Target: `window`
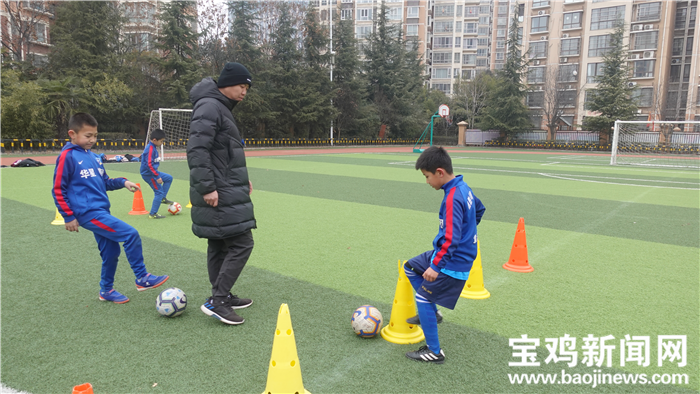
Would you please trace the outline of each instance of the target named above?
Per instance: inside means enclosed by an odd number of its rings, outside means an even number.
[[[419,17],[419,13],[420,7],[407,7],[407,18],[417,18]]]
[[[545,79],[545,72],[546,68],[544,67],[529,67],[528,71],[527,80],[529,84],[542,83],[544,83]]]
[[[35,28],[34,37],[35,41],[42,43],[46,43],[46,25],[43,23],[37,23]]]
[[[432,70],[432,78],[450,78],[451,72],[451,68],[437,68],[433,67]]]
[[[362,39],[366,38],[370,35],[372,30],[372,26],[356,26],[355,30],[356,34],[356,39]]]
[[[683,72],[683,82],[685,83],[689,82],[690,76],[691,65],[690,64],[686,64],[684,67]]]
[[[652,31],[650,32],[636,33],[634,36],[634,44],[633,49],[637,50],[642,49],[656,49],[657,47],[658,35],[658,31]]]
[[[559,118],[561,121],[565,123],[568,127],[562,127],[562,131],[564,129],[573,130],[572,125],[573,127],[574,117],[573,115],[561,115]]]
[[[559,65],[559,71],[558,82],[573,82],[578,81],[578,64],[568,64],[564,65]]]
[[[489,35],[489,28],[488,26],[478,27],[478,35],[483,36]]]
[[[497,52],[496,55],[496,60],[504,60],[504,55],[506,55],[502,52]]]
[[[680,37],[682,38],[674,38],[673,43],[672,56],[678,56],[682,55],[683,51],[684,42],[684,38]]]
[[[458,5],[456,8],[456,16],[458,17],[462,17],[463,6],[462,5]]]
[[[444,64],[451,63],[451,52],[433,52],[432,56],[432,60],[433,64]]]
[[[479,19],[479,24],[482,25],[489,25],[490,23],[490,18],[487,16],[480,16]]]
[[[543,41],[540,41],[536,42],[531,42],[530,45],[529,54],[531,59],[534,58],[543,58],[547,57],[547,42]]]
[[[460,33],[462,32],[462,22],[460,21],[456,21],[455,24],[455,32]]]
[[[392,7],[388,9],[387,19],[390,20],[402,20],[402,8],[400,7]]]
[[[434,41],[433,46],[434,49],[443,48],[451,48],[453,47],[452,43],[453,38],[451,37],[434,37]]]
[[[479,8],[479,12],[482,14],[491,14],[491,7],[487,5],[485,6],[480,6]]]
[[[681,65],[671,65],[670,70],[669,78],[669,82],[674,83],[680,82],[681,69]]]
[[[352,20],[352,9],[342,9],[341,12],[341,20]]]
[[[463,54],[462,59],[462,63],[466,65],[474,65],[476,64],[476,60],[477,58],[475,54]]]
[[[576,90],[560,90],[557,97],[560,105],[566,107],[575,107],[577,94]]]
[[[506,29],[497,29],[497,36],[498,38],[502,38],[506,37]]]
[[[677,29],[681,29],[685,28],[686,21],[687,15],[687,8],[677,8],[676,11],[675,25],[674,28]]]
[[[544,98],[544,91],[535,91],[533,92],[528,92],[527,95],[526,102],[528,107],[541,107],[543,106]]]
[[[591,16],[591,30],[597,30],[613,28],[616,22],[624,17],[625,10],[625,6],[624,5],[620,6],[594,9],[593,8]]]
[[[471,80],[475,78],[476,70],[462,70],[462,78],[467,80]]]
[[[479,13],[478,11],[478,7],[476,6],[465,6],[464,9],[464,16],[467,17],[477,17]]]
[[[477,44],[478,40],[474,38],[465,38],[464,41],[464,49],[477,49]]]
[[[488,56],[488,49],[486,48],[480,48],[478,49],[477,50],[477,56],[480,57]]]
[[[496,48],[498,49],[502,49],[505,48],[505,40],[497,40],[496,44]]]
[[[48,57],[47,55],[37,54],[31,54],[32,60],[32,64],[36,67],[42,67],[48,64]]]
[[[499,4],[498,9],[498,15],[507,15],[508,11],[508,6],[504,4]]]
[[[370,8],[358,8],[358,15],[357,19],[361,21],[365,21],[372,20],[372,9]]]
[[[459,64],[461,60],[461,54],[459,53],[454,53],[454,63],[458,63]],[[455,70],[457,70],[456,68]]]
[[[541,16],[537,17],[533,17],[532,19],[531,28],[531,33],[542,32],[547,31],[548,29],[548,24],[549,16]]]
[[[590,36],[588,56],[591,57],[601,57],[605,55],[607,51],[611,49],[610,44],[610,35],[603,35],[599,36]]]
[[[640,107],[651,107],[652,105],[653,90],[652,86],[647,88],[643,88],[635,89],[632,94],[632,98],[637,101],[637,105]]]
[[[638,61],[634,62],[633,73],[633,77],[637,78],[650,77],[654,77],[654,68],[655,60],[644,60],[642,61]]]
[[[640,4],[637,6],[636,21],[642,21],[657,20],[660,18],[660,14],[661,2],[651,3]]]
[[[479,58],[478,60],[477,58],[477,67],[488,67],[488,59],[483,58]]]
[[[581,22],[582,12],[574,12],[572,13],[568,13],[564,14],[563,29],[570,29],[581,28],[582,26]]]
[[[588,63],[587,68],[587,78],[586,82],[589,83],[595,83],[597,82],[596,77],[602,75],[603,75],[603,69],[604,63]]]
[[[459,48],[461,45],[461,37],[455,37],[454,40],[454,46],[455,48]]]
[[[482,46],[488,46],[488,39],[486,38],[478,38],[478,46],[484,47]]]
[[[433,32],[436,34],[441,33],[452,33],[453,31],[453,21],[437,21],[435,22],[434,23],[434,28]]]
[[[453,17],[455,13],[454,10],[454,5],[436,5],[434,8],[435,13],[434,17]]]
[[[407,29],[406,35],[409,36],[413,37],[414,36],[418,36],[418,25],[414,24],[410,24],[412,25],[406,25]]]
[[[686,41],[686,55],[692,55],[693,39],[693,37],[688,37]]]
[[[541,1],[543,0],[534,0],[532,4],[532,8],[542,7],[546,7],[549,6],[549,0]]]
[[[446,94],[450,94],[450,84],[432,84],[432,89],[439,90],[445,93]]]
[[[467,34],[472,34],[477,33],[478,29],[478,23],[468,22],[464,24],[464,33]]]
[[[542,121],[542,115],[538,113],[531,113],[530,116],[530,120],[533,125],[534,129],[541,129]]]
[[[579,55],[580,51],[580,44],[581,38],[575,38],[571,39],[561,39],[561,47],[560,56],[574,56]]]
[[[587,110],[591,110],[590,108],[590,104],[592,101],[595,94],[595,90],[585,90],[584,99],[584,109]],[[585,119],[586,117],[584,115],[584,122],[585,124]]]
[[[497,25],[500,27],[505,27],[508,25],[506,17],[498,17],[497,20]]]

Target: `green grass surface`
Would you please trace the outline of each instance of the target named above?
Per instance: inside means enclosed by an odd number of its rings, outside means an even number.
[[[254,305],[239,312],[247,321],[241,326],[225,326],[197,310],[210,291],[206,271],[206,242],[191,234],[189,213],[156,221],[129,215],[133,195],[125,190],[110,192],[113,214],[137,228],[142,236],[147,267],[152,273],[172,275],[168,285],[183,288],[191,303],[183,316],[172,319],[160,317],[154,307],[157,290],[137,292],[130,269],[123,254],[114,287],[132,299],[125,305],[98,302],[100,258],[92,233],[83,229],[77,234],[49,224],[56,213],[50,193],[53,167],[2,169],[2,272],[2,384],[35,394],[70,392],[74,385],[91,382],[97,393],[260,393],[265,389],[279,305],[289,305],[305,389],[313,393],[402,393],[609,392],[698,393],[700,362],[700,176],[697,171],[661,170],[606,166],[607,157],[556,152],[451,150],[456,173],[461,173],[488,209],[479,227],[485,286],[492,296],[485,300],[460,299],[455,310],[444,310],[445,322],[439,326],[440,339],[448,360],[443,366],[425,365],[405,359],[404,353],[420,345],[395,345],[380,338],[360,339],[350,329],[350,314],[361,304],[375,304],[388,322],[397,281],[397,262],[428,250],[437,229],[437,212],[443,193],[432,190],[413,166],[416,154],[338,154],[248,158],[258,229],[254,230],[255,250],[233,293],[255,299]],[[511,385],[507,374],[562,372],[572,374],[619,373],[688,374],[690,384],[662,385]],[[582,339],[590,334],[596,337],[614,335],[612,368],[582,365]],[[508,259],[519,217],[525,218],[531,274],[514,273],[501,267]],[[687,335],[687,366],[682,368],[669,362],[657,367],[657,335]],[[579,365],[570,369],[564,362],[545,364],[548,353],[543,340],[567,335],[577,338]],[[650,366],[628,361],[624,367],[620,364],[620,340],[626,336],[650,336]],[[509,338],[539,338],[538,367],[509,367],[514,358]],[[188,170],[185,162],[165,162],[160,167],[175,177],[169,198],[186,205],[188,198]],[[114,163],[106,166],[110,177],[124,176],[142,184],[137,163]],[[144,189],[145,206],[150,206],[152,190]]]

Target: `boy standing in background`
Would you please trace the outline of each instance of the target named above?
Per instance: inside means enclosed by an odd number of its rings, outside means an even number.
[[[161,129],[154,129],[150,135],[150,140],[146,146],[142,155],[140,171],[143,179],[154,191],[154,197],[151,209],[149,213],[149,218],[154,219],[161,219],[166,217],[158,214],[158,210],[161,204],[172,204],[173,202],[167,199],[167,194],[173,180],[172,176],[166,173],[158,171],[160,159],[158,149],[163,143],[165,139],[165,132]]]

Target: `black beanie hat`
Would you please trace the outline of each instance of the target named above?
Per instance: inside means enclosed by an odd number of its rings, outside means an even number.
[[[248,70],[241,64],[236,62],[228,62],[221,72],[220,76],[217,83],[217,87],[222,88],[242,84],[247,84],[252,87],[252,77]]]

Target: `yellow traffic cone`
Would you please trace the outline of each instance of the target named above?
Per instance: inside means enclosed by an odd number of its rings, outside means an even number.
[[[386,340],[393,343],[402,344],[410,344],[419,342],[425,339],[422,329],[417,325],[411,325],[405,321],[416,314],[416,305],[412,287],[404,271],[402,261],[399,259],[399,275],[389,324],[381,330],[381,336]]]
[[[290,314],[287,304],[282,304],[279,311],[268,374],[267,382],[264,394],[301,393],[311,394],[304,389],[294,335],[292,327]]]
[[[65,225],[65,223],[64,219],[60,214],[58,210],[57,208],[55,218],[51,223],[51,225]]]
[[[471,271],[460,296],[461,298],[476,299],[485,299],[490,297],[490,293],[484,288],[483,273],[479,241],[477,241],[477,249],[478,251],[477,256],[473,263]]]
[[[186,206],[186,208],[192,208],[191,199]]]

